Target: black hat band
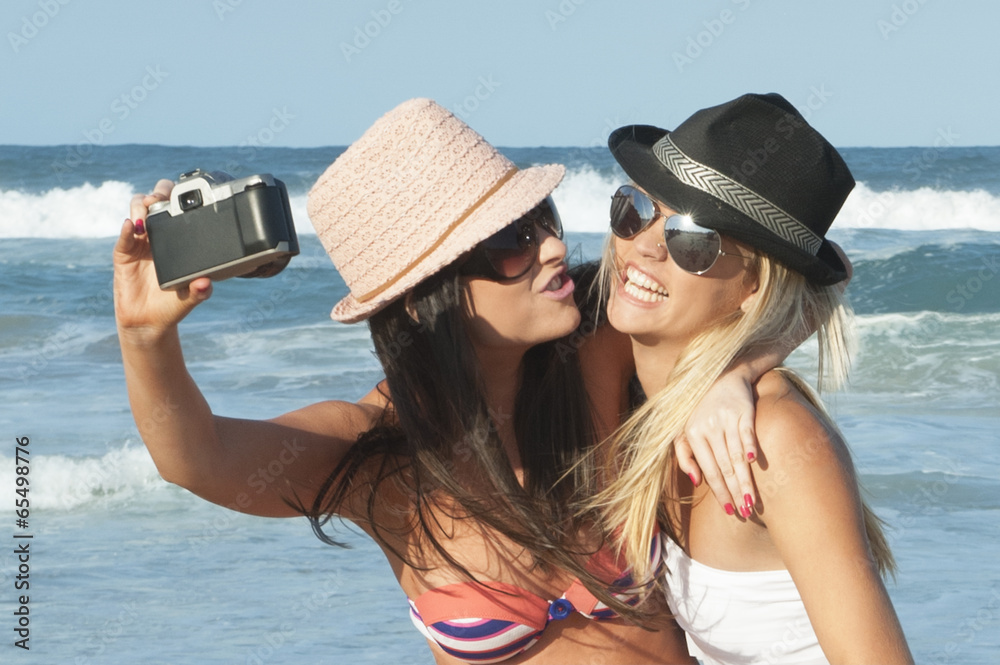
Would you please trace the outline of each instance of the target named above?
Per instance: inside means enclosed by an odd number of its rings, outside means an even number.
[[[811,255],[816,256],[824,240],[801,222],[748,188],[707,166],[692,159],[682,152],[671,140],[669,134],[652,145],[652,153],[680,182],[704,192],[729,205],[789,243]]]

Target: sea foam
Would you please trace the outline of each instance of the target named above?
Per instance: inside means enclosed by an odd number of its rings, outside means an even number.
[[[67,189],[55,188],[42,193],[35,194],[14,190],[0,190],[0,238],[67,238],[76,237],[100,238],[117,236],[123,222],[129,215],[130,200],[135,192],[131,184],[119,181],[105,181],[98,186],[88,183]],[[289,197],[298,234],[314,232],[306,213],[306,198],[304,194]]]
[[[873,228],[912,231],[967,228],[995,232],[1000,231],[1000,198],[982,190],[964,191],[935,190],[927,187],[911,190],[897,190],[875,191],[862,182],[853,190],[833,224],[833,228]],[[607,229],[611,195],[623,182],[588,167],[568,172],[563,182],[553,195],[566,228],[571,231],[604,233]]]
[[[31,237],[37,238],[110,237],[117,235],[122,222],[129,214],[129,204],[134,188],[127,182],[108,180],[97,186],[89,183],[67,189],[56,188],[40,193],[27,193],[17,190],[0,190],[0,238]],[[850,196],[834,224],[834,228],[876,228],[900,230],[924,230],[969,228],[1000,233],[1000,198],[983,190],[957,191],[930,189],[875,191],[860,182]],[[603,233],[607,230],[610,196],[621,183],[616,177],[589,167],[571,169],[553,195],[567,231]],[[314,234],[306,213],[306,196],[304,192],[290,195],[297,233]]]
[[[167,483],[161,479],[147,450],[141,444],[124,446],[110,450],[101,456],[71,457],[63,455],[39,455],[30,459],[30,509],[61,511],[74,509],[85,505],[129,498],[152,489],[166,487]],[[0,454],[0,486],[13,488],[15,484],[15,464],[13,459]]]

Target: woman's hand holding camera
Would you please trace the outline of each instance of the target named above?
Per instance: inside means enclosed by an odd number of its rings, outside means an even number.
[[[168,201],[174,182],[164,179],[158,182],[151,194],[136,194],[131,201],[129,219],[124,223],[113,253],[115,313],[120,336],[140,344],[154,343],[174,327],[197,305],[210,297],[212,290],[211,280],[205,277],[194,280],[187,286],[174,291],[162,291],[158,283],[147,236],[143,225],[148,213],[148,207],[157,201]]]

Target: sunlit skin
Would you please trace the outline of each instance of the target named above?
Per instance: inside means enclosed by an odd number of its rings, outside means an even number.
[[[537,231],[540,243],[538,259],[526,274],[514,280],[494,281],[482,278],[466,278],[466,313],[473,344],[478,348],[498,352],[505,348],[525,350],[539,343],[557,338],[572,332],[580,322],[580,315],[573,298],[574,285],[568,274],[565,261],[567,249],[563,242],[538,226]]]
[[[177,323],[198,304],[208,299],[213,288],[209,279],[197,280],[180,292],[164,292],[158,288],[146,236],[127,220],[115,248],[115,303],[129,397],[137,423],[156,422],[141,433],[162,476],[212,502],[253,514],[277,517],[299,516],[282,493],[294,487],[308,503],[307,489],[318,487],[363,432],[378,422],[388,396],[383,385],[355,403],[330,400],[307,406],[266,421],[227,418],[215,415],[184,366]],[[565,272],[566,247],[561,241],[539,229],[540,251],[533,268],[521,278],[500,283],[470,277],[466,280],[468,322],[487,391],[485,398],[516,475],[524,478],[511,425],[518,365],[529,346],[572,332],[580,319]],[[655,633],[621,620],[597,622],[576,614],[549,627],[535,647],[505,662],[516,664],[602,661],[608,663],[689,662],[680,629],[671,621]],[[482,579],[514,584],[543,597],[559,597],[573,580],[566,572],[537,570],[529,552],[495,533],[485,533],[477,522],[437,511],[433,522],[440,525],[451,554]],[[386,548],[386,558],[405,595],[415,598],[424,591],[465,579],[426,547],[420,534],[404,528],[398,538],[391,533],[409,519],[408,496],[393,493],[394,483],[385,483],[378,502],[377,519],[388,531],[394,547],[425,566],[414,569]],[[616,425],[631,368],[627,339],[605,326],[578,349],[585,383],[594,400],[595,415],[603,437]],[[246,479],[281,455],[286,441],[295,441],[297,456],[265,493],[252,494],[250,504],[236,504],[233,499],[246,491]],[[136,195],[131,204],[131,219],[145,219],[150,203],[168,199],[172,183],[162,180],[151,195]],[[347,501],[339,513],[372,534],[363,507]],[[430,644],[436,662],[459,662]],[[153,418],[163,404],[175,405],[170,418]]]
[[[663,387],[678,354],[698,332],[736,312],[755,291],[757,282],[745,270],[746,258],[751,251],[722,236],[722,249],[727,255],[720,256],[712,268],[702,275],[691,274],[678,267],[665,247],[663,229],[666,217],[678,212],[654,200],[659,216],[643,231],[630,239],[614,238],[615,261],[617,278],[611,289],[608,305],[608,320],[614,328],[631,336],[639,377],[648,394]]]
[[[522,357],[531,346],[570,334],[580,323],[580,314],[573,297],[575,285],[567,272],[566,258],[567,248],[561,240],[538,226],[539,253],[534,265],[525,275],[513,280],[495,281],[482,278],[465,278],[465,312],[469,333],[485,376],[492,378],[485,386],[487,402],[494,409],[505,446],[519,478],[523,478],[521,465],[512,430],[513,419],[509,417],[520,382],[519,369]]]
[[[861,501],[848,449],[836,432],[828,428],[805,398],[783,377],[770,371],[755,384],[756,421],[761,457],[752,474],[759,490],[752,512],[723,513],[710,501],[707,487],[694,487],[683,473],[675,474],[676,494],[691,501],[669,502],[667,509],[674,532],[690,557],[705,565],[729,571],[788,570],[801,596],[824,653],[832,663],[875,662],[912,663],[899,623],[870,553],[861,515]],[[757,280],[741,257],[721,256],[704,275],[688,274],[672,261],[663,241],[664,218],[677,212],[654,199],[660,217],[632,239],[615,238],[614,245],[618,282],[612,287],[607,311],[612,326],[631,335],[637,373],[647,395],[664,387],[680,353],[697,334],[749,306],[756,294]],[[722,251],[749,256],[752,250],[722,235]]]

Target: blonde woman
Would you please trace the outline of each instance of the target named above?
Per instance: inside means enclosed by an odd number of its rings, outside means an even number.
[[[613,197],[605,276],[610,287],[608,313],[612,326],[630,335],[639,379],[649,400],[631,416],[608,448],[616,474],[598,499],[610,525],[620,525],[627,558],[640,578],[648,567],[648,548],[659,521],[665,522],[665,588],[671,609],[686,632],[689,648],[703,663],[907,663],[913,661],[881,577],[894,568],[879,522],[862,501],[849,450],[815,393],[791,371],[781,368],[765,374],[754,386],[759,454],[753,469],[755,489],[723,512],[678,469],[673,447],[689,414],[717,377],[754,347],[779,345],[816,325],[821,348],[820,376],[835,384],[846,374],[850,333],[849,311],[836,284],[846,278],[846,266],[824,236],[855,182],[841,156],[779,95],[750,95],[698,112],[672,132],[646,125],[617,129],[608,140],[611,150],[634,184],[621,187]]]

